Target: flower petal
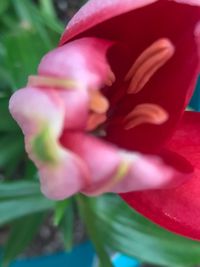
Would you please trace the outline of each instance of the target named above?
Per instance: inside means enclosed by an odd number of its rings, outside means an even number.
[[[150,191],[125,194],[121,197],[132,207],[156,223],[170,230],[182,235],[195,239],[200,239],[200,179],[199,181],[200,173],[200,113],[192,112],[186,112],[184,117],[174,136],[170,142],[168,148],[185,158],[185,161],[180,162],[180,158],[177,162],[173,159],[173,165],[183,172],[192,172],[192,165],[194,169],[192,178],[182,185],[174,189]]]
[[[32,136],[36,134],[41,131],[45,124],[51,124],[51,129],[57,137],[59,136],[62,130],[64,117],[64,108],[63,104],[58,95],[55,91],[50,89],[42,90],[35,88],[29,87],[18,90],[10,99],[9,108],[11,113],[14,118],[18,123],[22,129],[25,135]]]
[[[88,181],[89,174],[86,166],[80,158],[62,147],[59,142],[59,138],[62,132],[64,123],[65,113],[63,103],[55,91],[46,89],[44,90],[29,87],[18,91],[11,97],[9,109],[11,113],[22,129],[25,136],[25,147],[30,159],[34,162],[38,169],[41,183],[41,190],[48,198],[55,199],[64,199],[78,192],[85,187]]]
[[[113,43],[113,42],[101,39],[95,38],[84,38],[77,40],[73,41],[61,47],[55,49],[44,56],[39,66],[38,71],[39,75],[46,75],[46,76],[63,78],[71,80],[77,83],[77,89],[75,85],[74,88],[67,88],[72,90],[85,89],[98,89],[107,82],[112,74],[110,67],[108,64],[106,55],[108,50]]]
[[[79,192],[86,186],[90,179],[88,169],[80,158],[74,154],[69,151],[65,150],[63,153],[62,159],[55,165],[51,165],[45,164],[39,168],[39,172],[41,185],[41,190],[44,195],[50,199],[61,200],[69,197]]]
[[[82,192],[88,195],[98,195],[107,192],[125,192],[156,188],[162,188],[168,186],[174,186],[174,183],[178,183],[183,182],[183,175],[173,169],[165,164],[156,156],[146,156],[138,153],[123,151],[108,143],[91,136],[83,135],[85,134],[66,131],[61,138],[62,145],[71,150],[81,158],[88,167],[91,179],[90,185],[86,186]]]
[[[69,23],[65,30],[60,42],[60,46],[72,39],[80,35],[82,35],[99,24],[103,25],[106,20],[111,22],[111,18],[118,17],[121,22],[121,25],[124,25],[123,21],[120,16],[131,11],[138,10],[140,13],[140,10],[153,6],[153,4],[158,5],[162,4],[167,5],[174,5],[175,9],[178,5],[178,4],[184,6],[184,4],[190,6],[199,6],[199,0],[179,0],[169,1],[147,0],[115,0],[109,1],[111,0],[89,0],[76,14]],[[141,28],[141,23],[135,23],[136,27]],[[115,27],[113,34],[116,34],[115,28],[119,33],[119,27]],[[127,28],[121,27],[122,31],[128,30]],[[164,22],[170,23],[169,18]],[[131,23],[132,27],[130,27],[132,31],[134,23]],[[145,14],[141,17],[144,19],[146,17]],[[171,14],[170,19],[174,18]],[[95,33],[98,34],[98,29]],[[134,37],[134,31],[132,35]],[[162,12],[160,14],[164,15]],[[102,37],[102,31],[101,34]]]

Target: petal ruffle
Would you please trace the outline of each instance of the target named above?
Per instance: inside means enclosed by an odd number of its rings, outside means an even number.
[[[186,112],[182,121],[174,136],[170,142],[168,148],[185,158],[185,162],[178,160],[177,163],[172,159],[174,161],[173,165],[177,165],[178,169],[184,171],[191,171],[191,167],[192,165],[194,169],[192,178],[182,185],[174,189],[150,191],[125,194],[121,195],[124,200],[132,207],[156,223],[170,230],[182,235],[195,239],[200,239],[200,160],[200,113],[192,112]],[[186,162],[187,159],[189,163]]]

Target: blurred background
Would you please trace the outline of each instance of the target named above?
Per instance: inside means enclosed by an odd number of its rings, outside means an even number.
[[[21,131],[11,117],[8,111],[8,101],[13,92],[26,84],[28,75],[36,73],[37,66],[42,56],[48,51],[57,46],[60,36],[69,20],[85,1],[74,0],[0,0],[0,243],[1,259],[0,266],[6,267],[16,259],[20,259],[11,266],[26,267],[30,266],[45,267],[53,266],[88,267],[94,266],[109,267],[115,266],[119,267],[148,266],[168,266],[172,267],[197,266],[200,262],[200,243],[180,237],[168,232],[153,224],[132,210],[115,195],[107,195],[96,198],[88,198],[81,195],[59,202],[54,202],[46,199],[40,194],[37,172],[32,163],[28,160],[24,150],[23,137]],[[198,110],[198,91],[191,105]],[[121,254],[129,256],[117,262]],[[55,256],[42,257],[40,263],[38,257],[51,254]],[[94,261],[94,252],[98,256]],[[135,257],[136,261],[130,259]],[[31,261],[33,257],[35,261]]]

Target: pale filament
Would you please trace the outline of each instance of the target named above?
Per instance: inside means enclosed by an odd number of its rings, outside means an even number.
[[[160,106],[155,104],[145,103],[144,104],[140,104],[135,107],[126,117],[124,121],[126,130],[129,130],[135,127],[145,123],[153,124],[158,125],[165,123],[168,120],[169,116],[168,112],[163,108]]]
[[[171,41],[169,39],[164,38],[160,39],[155,42],[144,51],[137,59],[134,63],[133,65],[128,72],[125,78],[125,82],[131,80],[127,92],[130,94],[135,94],[141,91],[151,78],[160,68],[166,64],[169,59],[173,56],[175,52],[175,48]]]
[[[113,84],[116,80],[115,74],[111,71],[111,70],[110,68],[108,71],[107,79],[105,81],[105,85],[110,87],[110,86],[114,85]]]
[[[81,90],[81,84],[78,82],[74,80],[57,78],[57,77],[39,76],[30,75],[28,79],[28,86],[39,87],[37,86],[48,87],[63,88],[72,89],[76,89],[80,88]]]

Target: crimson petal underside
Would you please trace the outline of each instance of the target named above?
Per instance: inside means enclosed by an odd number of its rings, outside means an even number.
[[[178,128],[175,133],[167,148],[185,158],[185,164],[188,160],[188,167],[191,163],[194,169],[192,177],[185,183],[177,188],[164,190],[158,190],[135,192],[125,194],[121,194],[121,197],[133,208],[151,220],[160,225],[178,234],[195,239],[200,239],[200,164],[200,113],[194,112],[186,112],[179,127]],[[188,169],[179,162],[177,166],[178,169],[182,168],[182,172]]]

